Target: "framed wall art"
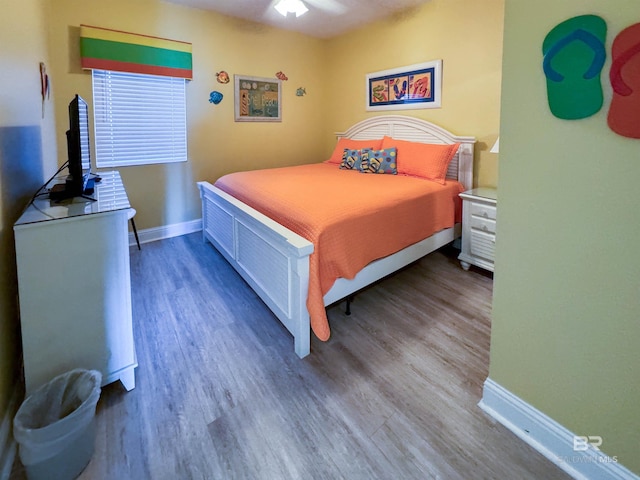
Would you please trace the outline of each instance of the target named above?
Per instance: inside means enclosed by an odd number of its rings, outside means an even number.
[[[274,78],[265,78],[241,75],[234,75],[235,87],[235,122],[280,122],[282,117],[281,112],[281,80]]]
[[[366,74],[366,109],[371,111],[382,110],[391,110],[437,108],[441,108],[442,72],[442,59]]]

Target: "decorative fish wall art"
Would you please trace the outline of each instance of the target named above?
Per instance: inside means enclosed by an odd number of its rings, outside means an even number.
[[[222,100],[223,98],[223,94],[217,91],[212,91],[210,94],[209,102],[214,104],[215,105],[219,104]]]
[[[230,80],[229,74],[225,71],[221,71],[217,73],[216,74],[216,78],[219,83],[223,84],[227,84]]]

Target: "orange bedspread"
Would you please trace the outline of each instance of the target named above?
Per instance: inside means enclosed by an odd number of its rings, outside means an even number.
[[[423,239],[459,221],[459,193],[463,190],[461,183],[448,180],[444,186],[427,180],[407,176],[363,174],[352,170],[340,170],[337,165],[322,163],[309,165],[234,173],[220,178],[215,185],[313,243],[314,251],[310,257],[310,274],[307,304],[313,332],[320,340],[327,340],[331,336],[323,299],[338,277],[352,279],[356,273],[373,260],[387,256]]]

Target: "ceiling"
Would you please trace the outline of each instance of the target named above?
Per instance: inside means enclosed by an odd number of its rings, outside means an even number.
[[[318,38],[330,38],[345,33],[350,30],[389,16],[403,13],[417,6],[428,2],[430,0],[303,0],[309,11],[300,17],[290,14],[285,18],[273,8],[278,0],[165,0],[174,3],[217,12],[227,15],[283,29],[295,31]]]

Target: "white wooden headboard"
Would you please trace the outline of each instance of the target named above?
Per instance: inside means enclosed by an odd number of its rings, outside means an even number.
[[[344,132],[335,133],[337,138],[348,138],[360,140],[380,139],[386,135],[396,139],[425,143],[440,144],[446,144],[461,143],[460,148],[450,163],[447,173],[447,178],[456,179],[467,189],[471,189],[473,185],[473,166],[475,137],[466,136],[458,136],[432,123],[418,118],[399,115],[383,115],[366,119],[354,125]]]

